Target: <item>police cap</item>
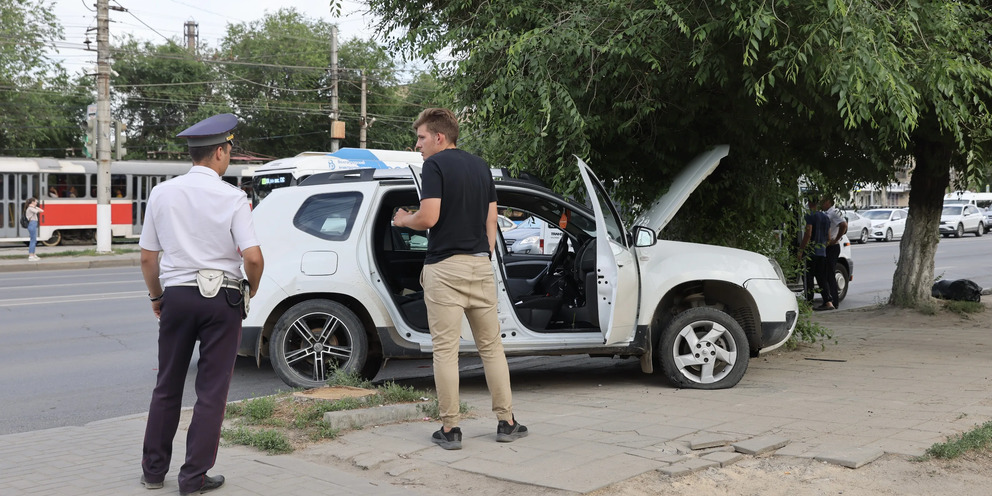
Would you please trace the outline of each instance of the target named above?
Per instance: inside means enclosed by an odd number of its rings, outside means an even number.
[[[187,139],[187,143],[190,148],[220,144],[234,139],[233,130],[236,126],[238,122],[237,117],[233,114],[227,113],[212,116],[197,123],[178,134],[177,137]]]

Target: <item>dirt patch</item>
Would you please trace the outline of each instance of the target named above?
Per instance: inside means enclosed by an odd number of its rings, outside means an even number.
[[[368,396],[376,394],[378,391],[348,386],[331,386],[295,392],[293,396],[297,398],[333,401],[339,400],[346,397],[355,398]]]

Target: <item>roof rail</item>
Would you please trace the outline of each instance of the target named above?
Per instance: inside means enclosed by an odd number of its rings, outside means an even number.
[[[298,185],[303,186],[348,182],[365,182],[377,179],[410,179],[410,172],[408,168],[395,168],[387,169],[365,168],[356,168],[354,169],[346,169],[312,174],[301,181]]]
[[[344,169],[313,174],[300,181],[299,186],[304,186],[348,182],[365,182],[380,179],[410,179],[410,167],[399,167],[386,169],[366,168]],[[494,180],[530,184],[539,186],[547,189],[546,184],[535,176],[524,172],[517,177],[512,177],[507,168],[492,168],[491,173]],[[418,168],[418,166],[410,166]]]

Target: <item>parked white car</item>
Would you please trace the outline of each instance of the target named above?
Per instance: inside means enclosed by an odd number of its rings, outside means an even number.
[[[515,229],[518,225],[507,217],[503,215],[498,215],[497,220],[499,229],[504,232]]]
[[[847,220],[848,226],[847,235],[851,240],[861,244],[867,243],[870,238],[872,227],[871,221],[862,215],[855,211],[845,211],[844,214]]]
[[[631,229],[623,224],[617,210],[588,166],[579,159],[577,165],[591,209],[530,181],[501,177],[495,182],[500,205],[526,212],[556,226],[564,217],[563,237],[553,254],[510,254],[500,242],[492,259],[498,291],[498,307],[504,348],[509,356],[582,354],[640,358],[642,371],[652,372],[657,365],[676,387],[706,389],[731,388],[743,378],[750,357],[783,346],[795,328],[799,308],[779,266],[771,258],[755,253],[722,247],[658,240],[655,234],[669,222],[690,193],[717,167],[729,149],[721,145],[699,156]],[[334,369],[375,375],[384,359],[429,358],[433,347],[419,278],[425,255],[424,233],[391,225],[396,208],[418,206],[419,169],[405,170],[342,171],[313,175],[298,186],[275,189],[253,212],[257,236],[266,255],[266,270],[244,324],[239,354],[269,359],[278,375],[292,387],[314,387],[324,384]],[[463,355],[478,352],[467,324],[460,343]]]
[[[861,212],[863,216],[871,221],[872,225],[870,237],[878,241],[889,241],[895,238],[900,238],[904,235],[906,221],[909,213],[903,209],[893,208],[891,209],[874,209]]]
[[[943,237],[952,236],[959,238],[963,236],[966,232],[972,232],[978,237],[982,236],[985,231],[985,215],[978,207],[972,204],[945,204],[942,209],[939,227],[939,232]]]

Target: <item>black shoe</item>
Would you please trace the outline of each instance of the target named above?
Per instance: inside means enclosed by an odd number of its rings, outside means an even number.
[[[499,421],[497,429],[497,442],[510,442],[528,435],[528,429],[513,418],[515,424],[511,425],[506,421]]]
[[[150,490],[155,489],[159,489],[163,488],[164,484],[163,482],[149,482],[144,475],[142,475],[140,481],[145,487],[145,488]]]
[[[203,485],[198,489],[191,492],[180,492],[181,496],[186,496],[205,493],[211,491],[220,487],[224,484],[225,480],[222,475],[214,476],[206,476],[205,474]]]
[[[812,309],[815,311],[822,311],[835,310],[835,307],[831,306],[823,305],[819,305],[821,306],[815,307]]]
[[[436,444],[447,450],[460,450],[462,447],[462,433],[459,427],[454,427],[448,433],[445,433],[443,427],[432,434],[432,441]]]

